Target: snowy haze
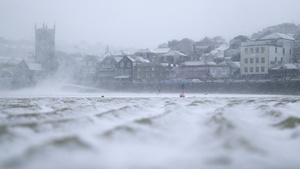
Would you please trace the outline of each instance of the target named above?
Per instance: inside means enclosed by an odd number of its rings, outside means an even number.
[[[228,40],[240,34],[249,36],[253,33],[262,29],[268,26],[283,23],[300,23],[299,7],[300,5],[300,0],[245,0],[241,1],[235,0],[159,0],[108,0],[45,0],[41,1],[35,0],[0,0],[0,36],[9,39],[21,39],[34,40],[34,23],[40,28],[45,22],[51,29],[56,23],[56,39],[57,43],[64,42],[71,43],[77,43],[83,40],[90,43],[100,43],[114,46],[144,48],[154,48],[158,45],[173,39],[189,38],[195,40],[199,40],[206,36],[215,36],[220,35]]]

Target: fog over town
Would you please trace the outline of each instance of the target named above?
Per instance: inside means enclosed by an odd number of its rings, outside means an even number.
[[[0,0],[0,151],[0,169],[60,169],[71,168],[82,169],[89,168],[112,169],[193,169],[200,168],[251,169],[282,168],[299,169],[300,143],[300,29],[299,0],[125,0]]]

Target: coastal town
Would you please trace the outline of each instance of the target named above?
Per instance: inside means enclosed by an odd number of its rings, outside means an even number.
[[[13,51],[16,47],[9,44],[2,38],[0,42],[1,55],[0,60],[0,88],[3,90],[9,89],[10,90],[35,86],[40,82],[50,77],[56,77],[56,80],[62,79],[67,80],[67,83],[99,88],[118,89],[122,90],[125,87],[133,86],[159,88],[166,85],[195,84],[207,84],[243,83],[256,82],[258,83],[279,81],[281,82],[300,81],[300,27],[294,24],[286,24],[270,27],[253,35],[251,38],[243,35],[238,35],[232,39],[227,43],[220,35],[212,38],[206,37],[200,41],[196,42],[187,38],[180,41],[174,40],[168,42],[160,45],[154,49],[139,49],[134,52],[129,52],[125,50],[111,51],[108,45],[102,56],[91,54],[69,54],[55,50],[55,25],[51,29],[46,25],[39,27],[35,26],[35,50],[28,56],[22,57],[22,60],[12,61],[11,56],[4,56],[5,51]]]

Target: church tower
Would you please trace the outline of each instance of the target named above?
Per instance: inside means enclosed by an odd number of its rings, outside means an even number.
[[[52,61],[54,59],[55,51],[55,24],[53,29],[49,29],[44,23],[42,28],[37,28],[35,24],[35,58],[36,62],[43,65],[48,63]]]

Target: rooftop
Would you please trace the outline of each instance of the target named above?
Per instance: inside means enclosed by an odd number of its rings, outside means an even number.
[[[259,39],[260,40],[267,40],[280,39],[295,40],[294,38],[284,34],[278,33],[274,33],[270,34]]]

